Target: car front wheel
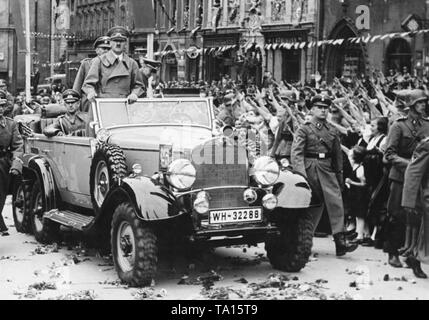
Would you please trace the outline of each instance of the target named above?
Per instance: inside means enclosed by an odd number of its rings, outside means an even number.
[[[304,268],[310,257],[313,243],[313,223],[308,211],[304,209],[297,212],[281,212],[282,218],[278,223],[278,226],[280,230],[280,235],[274,236],[270,236],[265,243],[265,248],[267,252],[267,256],[272,266],[276,269],[287,272],[298,272],[303,268]]]
[[[158,254],[157,237],[153,230],[137,217],[136,211],[130,203],[125,203],[118,206],[115,211],[112,219],[111,240],[113,258],[116,270],[120,279],[124,282],[131,286],[136,287],[150,286],[156,274],[158,258]]]

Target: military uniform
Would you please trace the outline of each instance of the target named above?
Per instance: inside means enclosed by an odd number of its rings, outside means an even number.
[[[405,175],[402,199],[402,206],[413,209],[417,209],[422,216],[422,223],[420,229],[418,243],[418,258],[422,261],[429,261],[429,138],[426,138],[416,149],[413,155],[413,159],[406,170]]]
[[[9,171],[13,169],[22,174],[22,162],[20,159],[23,153],[23,140],[18,130],[18,124],[11,118],[0,116],[0,233],[8,230],[1,215],[5,202],[6,197],[8,193],[10,178]]]
[[[312,120],[307,122],[299,128],[295,136],[292,146],[291,159],[294,170],[306,177],[313,191],[313,205],[320,205],[310,209],[313,219],[313,231],[315,231],[323,212],[325,205],[327,209],[333,234],[338,234],[344,232],[344,209],[342,200],[341,187],[343,180],[342,174],[343,160],[342,152],[337,130],[325,121],[318,121],[315,117]]]
[[[82,112],[70,113],[69,111],[64,115],[59,116],[54,122],[54,123],[46,127],[43,132],[46,136],[51,137],[56,135],[61,132],[65,135],[70,135],[85,136],[85,132],[88,121],[88,114]],[[65,103],[73,104],[79,102],[80,98],[80,94],[76,91],[72,89],[69,89],[63,92],[63,99]]]
[[[58,117],[54,122],[54,123],[48,126],[43,130],[43,134],[49,137],[56,136],[59,132],[63,132],[65,136],[66,135],[70,135],[74,134],[80,136],[84,136],[84,134],[86,127],[88,116],[86,113],[78,112],[74,115],[66,114]]]
[[[389,219],[387,226],[387,240],[385,244],[385,251],[390,254],[396,256],[398,255],[398,249],[402,246],[405,230],[405,216],[401,204],[405,171],[410,162],[413,153],[418,144],[426,137],[429,136],[429,121],[421,117],[411,108],[407,117],[403,117],[395,122],[390,129],[385,154],[385,158],[391,165],[389,176],[390,184],[390,192],[387,207]]]
[[[86,58],[81,61],[81,64],[75,79],[73,87],[73,90],[77,91],[81,96],[81,108],[80,110],[84,112],[88,112],[90,108],[90,103],[85,95],[82,91],[82,87],[90,69],[92,63],[95,58]],[[94,49],[96,50],[99,48],[110,49],[110,38],[105,36],[98,38],[94,43]]]
[[[122,61],[119,60],[112,50],[101,56],[94,58],[83,86],[82,90],[88,97],[91,92],[95,92],[99,98],[126,98],[132,93],[137,96],[141,96],[143,91],[142,87],[143,85],[137,62],[124,53]]]
[[[81,111],[86,112],[88,112],[89,108],[89,102],[84,93],[83,95],[82,88],[83,84],[86,77],[87,76],[91,66],[93,59],[89,58],[87,58],[83,60],[82,61],[74,82],[73,89],[74,90],[78,92],[82,95],[81,104]]]

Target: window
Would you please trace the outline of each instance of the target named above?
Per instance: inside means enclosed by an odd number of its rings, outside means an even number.
[[[177,0],[172,0],[171,3],[172,7],[171,8],[171,20],[172,26],[176,25],[177,17]]]
[[[279,21],[285,19],[286,13],[286,1],[284,0],[273,0],[272,5],[271,19],[274,21]]]

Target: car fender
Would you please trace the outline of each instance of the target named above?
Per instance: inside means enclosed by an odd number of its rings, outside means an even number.
[[[50,209],[56,208],[57,204],[57,198],[53,173],[51,168],[48,162],[44,158],[36,157],[29,160],[28,164],[28,168],[35,172],[40,181],[43,195],[45,203],[45,208]]]
[[[106,198],[105,203],[112,202],[107,198],[117,196],[125,193],[130,200],[134,203],[139,218],[146,221],[154,221],[167,220],[176,218],[184,213],[179,204],[175,196],[167,188],[148,177],[138,176],[140,177],[124,178],[118,186],[110,191]]]
[[[292,171],[288,170],[282,170],[275,186],[273,192],[277,196],[278,200],[278,207],[288,209],[302,209],[309,208],[311,204],[312,195],[312,191],[310,186],[306,179],[301,175]]]

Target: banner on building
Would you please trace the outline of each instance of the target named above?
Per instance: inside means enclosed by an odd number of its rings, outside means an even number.
[[[24,21],[22,18],[21,9],[21,1],[11,1],[9,2],[12,7],[11,9],[14,23],[15,25],[16,33],[18,41],[18,48],[19,50],[23,50],[26,48],[24,32],[25,28]]]
[[[135,30],[136,29],[143,32],[154,32],[155,24],[155,0],[144,0],[146,1],[138,0],[129,0],[129,6],[130,12],[133,16]]]

